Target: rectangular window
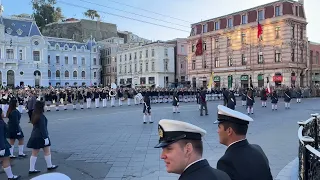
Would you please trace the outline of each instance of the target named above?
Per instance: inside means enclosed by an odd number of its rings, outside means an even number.
[[[120,64],[119,69],[119,74],[123,73],[121,72],[122,68],[122,67]]]
[[[129,60],[132,60],[132,56],[130,52],[129,56]]]
[[[241,35],[241,42],[242,44],[246,44],[246,35],[247,34],[243,33]]]
[[[137,72],[137,64],[135,64],[134,69],[135,72]]]
[[[50,55],[48,55],[48,64],[50,64]]]
[[[217,39],[215,39],[215,49],[218,49],[219,47],[219,40]]]
[[[145,57],[148,58],[148,50],[146,50],[146,53]]]
[[[168,50],[169,49],[165,48],[164,53],[165,57],[169,56],[168,55]]]
[[[242,15],[242,24],[247,24],[247,15]]]
[[[303,39],[304,30],[303,27],[300,27],[300,39]]]
[[[120,55],[119,60],[120,58],[120,63],[122,60],[122,55]]]
[[[9,59],[14,59],[14,53],[13,49],[6,49],[6,58]]]
[[[264,63],[264,59],[262,54],[259,54],[258,57],[258,64],[263,64]]]
[[[313,51],[310,51],[310,63],[313,64],[314,64],[313,57]]]
[[[127,68],[125,64],[124,69],[124,73],[127,73]]]
[[[316,64],[319,64],[319,52],[317,50],[316,55]]]
[[[203,33],[206,33],[207,31],[207,24],[204,24],[203,27]]]
[[[192,70],[195,70],[196,62],[195,60],[192,60]]]
[[[168,71],[168,63],[167,59],[164,63],[164,70],[167,71]]]
[[[132,73],[132,65],[130,63],[129,68],[129,73]]]
[[[292,39],[296,38],[295,37],[295,26],[293,24],[292,29]]]
[[[218,57],[215,57],[215,67],[218,68],[220,66]]]
[[[219,30],[220,29],[220,25],[219,21],[217,22],[215,22],[215,30]]]
[[[139,58],[142,59],[142,51],[140,51],[139,55],[140,53]]]
[[[40,51],[33,51],[33,57],[34,61],[40,61]]]
[[[195,52],[195,45],[193,43],[192,48],[192,52]]]
[[[97,59],[95,58],[93,58],[93,65],[97,65]]]
[[[139,72],[142,73],[143,71],[143,65],[144,64],[140,63],[140,68]]]
[[[154,57],[155,55],[155,51],[156,50],[152,49],[151,57]]]
[[[147,61],[145,64],[145,70],[147,73],[148,70],[148,66],[149,68]]]
[[[134,52],[134,58],[136,61],[137,57],[137,52]]]
[[[203,50],[207,50],[206,41],[204,41],[203,44]]]
[[[185,52],[184,45],[181,45],[181,53],[184,53]]]
[[[228,28],[234,27],[233,26],[233,19],[231,18],[229,18],[227,22],[228,26]]]
[[[231,45],[231,38],[229,37],[227,37],[227,47],[230,47]]]
[[[276,27],[275,32],[275,38],[278,39],[280,38],[280,27]]]
[[[65,56],[65,64],[68,65],[68,58],[69,57]]]
[[[208,68],[207,63],[207,61],[205,59],[203,62],[203,67],[204,69]]]
[[[291,61],[294,62],[295,60],[295,49],[292,49],[291,54]]]
[[[60,56],[56,56],[56,64],[60,64]]]
[[[155,62],[152,62],[152,68],[151,66],[152,71],[155,71]]]
[[[233,66],[233,61],[231,56],[228,56],[228,65],[229,67]]]
[[[21,50],[19,50],[19,60],[23,60],[23,51]]]
[[[275,9],[275,16],[277,16],[275,17],[280,16],[280,6],[276,6]]]
[[[85,65],[85,58],[83,56],[81,59],[81,64],[84,65]]]
[[[77,57],[73,57],[73,64],[76,65],[77,65]]]
[[[258,19],[259,21],[264,20],[264,10],[259,10],[258,13]]]
[[[281,53],[276,52],[275,55],[275,62],[281,62]]]
[[[300,58],[300,62],[304,62],[304,53],[302,48],[301,50],[300,53],[301,51]]]
[[[246,59],[245,54],[242,54],[242,58],[241,56],[242,61],[242,65],[246,65],[247,64],[247,60]]]

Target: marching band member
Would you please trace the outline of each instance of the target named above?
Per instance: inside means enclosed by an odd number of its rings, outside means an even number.
[[[57,112],[58,110],[59,112],[59,107],[60,103],[59,98],[59,92],[57,89],[55,93],[54,91],[53,98],[53,103],[54,103],[56,107],[55,106]]]
[[[8,113],[6,113],[8,109],[9,105],[8,107],[9,102],[9,98],[7,93],[6,93],[2,95],[2,104],[3,102],[2,106],[3,112],[6,117],[6,115]]]
[[[253,105],[255,102],[253,95],[253,94],[252,90],[249,89],[247,93],[247,110],[248,116],[250,113],[253,114]]]
[[[13,175],[10,163],[10,159],[9,157],[11,153],[10,152],[11,146],[8,142],[6,138],[7,132],[8,134],[7,126],[3,119],[4,115],[2,110],[0,107],[0,161],[2,161],[2,165],[3,169],[6,174],[8,178],[8,180],[15,180],[20,179],[20,176],[14,175]]]
[[[8,122],[8,132],[7,137],[10,141],[11,148],[10,149],[10,158],[15,158],[17,157],[13,155],[14,148],[14,144],[16,139],[20,142],[18,143],[19,147],[19,157],[24,157],[28,156],[23,153],[24,143],[24,135],[20,126],[21,113],[16,109],[17,105],[17,101],[14,99],[10,101],[9,107],[7,112]]]
[[[297,103],[301,103],[302,92],[300,88],[298,86],[297,91]]]
[[[247,93],[244,89],[241,93],[242,106],[246,106],[246,103]]]
[[[77,90],[75,90],[72,92],[71,99],[73,106],[73,110],[74,110],[78,109],[76,107],[78,101],[77,97],[78,98],[77,94]]]
[[[227,107],[233,110],[235,109],[236,103],[236,99],[234,94],[234,90],[232,89],[231,88],[227,96]]]
[[[289,89],[288,87],[284,93],[284,99],[285,105],[285,109],[290,109],[291,94],[290,90]]]
[[[86,94],[86,97],[87,109],[90,109],[91,107],[91,103],[92,99],[90,98],[92,98],[92,94],[90,90],[88,90]]]
[[[24,99],[21,93],[21,91],[18,95],[17,99],[18,101],[18,110],[22,115],[23,111],[24,103]]]
[[[45,97],[46,109],[47,111],[51,111],[50,107],[52,99],[51,101],[51,94],[48,90],[45,94],[44,99]]]
[[[273,91],[273,93],[271,95],[272,111],[277,110],[278,96],[276,92],[277,91]]]
[[[178,92],[174,92],[173,97],[173,113],[180,113],[178,107],[179,109],[179,97],[177,93]]]
[[[267,93],[265,89],[263,88],[261,91],[261,95],[262,107],[267,107],[266,103],[267,99]]]
[[[118,92],[117,92],[119,100],[119,106],[122,106],[123,95],[122,88],[118,89]]]
[[[27,147],[32,149],[32,154],[30,158],[30,165],[29,174],[36,174],[41,172],[35,169],[35,166],[37,159],[38,154],[41,148],[44,152],[44,156],[47,166],[47,170],[50,171],[55,169],[59,167],[57,166],[52,164],[51,159],[51,152],[50,148],[51,144],[48,132],[47,126],[48,122],[47,118],[43,115],[44,109],[44,103],[40,101],[36,101],[35,108],[32,117],[33,130],[32,130],[30,138],[27,144]]]
[[[138,94],[137,90],[133,89],[133,92],[135,105],[138,105],[140,103],[136,97],[137,93]]]
[[[109,93],[109,94],[111,98],[111,107],[115,107],[115,94],[116,96],[115,91],[114,89],[111,89]]]
[[[98,108],[99,108],[100,98],[100,94],[97,88],[94,92],[94,93],[95,107]]]
[[[84,95],[84,91],[81,89],[82,90],[78,91],[78,99],[80,104],[80,108],[83,109],[84,109],[84,97],[85,99]]]
[[[104,88],[101,95],[102,101],[102,105],[104,109],[107,105],[107,101],[106,97],[107,99],[107,94],[105,89]]]
[[[149,123],[153,123],[153,122],[151,118],[151,104],[149,96],[149,93],[147,93],[144,97],[143,102],[144,100],[143,111],[144,114],[143,118],[143,122],[144,124],[148,123],[146,121],[147,115],[149,118]]]
[[[203,116],[203,108],[205,111],[205,115],[208,115],[207,103],[206,98],[206,89],[205,91],[203,87],[202,86],[201,91],[199,95],[199,102],[201,106],[200,107],[200,116]]]
[[[131,106],[131,99],[133,98],[132,94],[129,90],[125,90],[127,91],[127,97],[128,95],[127,101],[127,105],[130,106]]]

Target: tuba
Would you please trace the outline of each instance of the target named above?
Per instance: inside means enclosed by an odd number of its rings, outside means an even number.
[[[112,83],[111,86],[111,90],[109,92],[109,96],[111,97],[115,97],[117,94],[117,90],[116,92],[117,85],[114,83]]]

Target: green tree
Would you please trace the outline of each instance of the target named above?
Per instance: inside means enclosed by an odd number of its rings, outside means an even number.
[[[58,8],[55,8],[56,0],[32,0],[32,4],[33,10],[34,10],[33,15],[37,24],[41,31],[47,24],[54,22],[56,22],[63,19],[61,8],[57,7]]]
[[[94,10],[90,9],[85,12],[84,13],[85,16],[93,20],[96,18],[100,18],[100,16],[96,10]]]

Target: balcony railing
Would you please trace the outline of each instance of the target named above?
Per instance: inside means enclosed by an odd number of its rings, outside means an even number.
[[[300,121],[298,122],[299,126],[298,132],[299,144],[299,155],[298,153],[299,161],[299,174],[298,176],[299,180],[314,180],[319,179],[320,165],[320,152],[318,151],[319,145],[319,140],[320,136],[319,129],[319,124],[320,118],[319,114],[311,114],[312,117],[305,121]]]
[[[17,63],[20,61],[17,59],[7,59],[1,58],[0,61],[0,63]]]

